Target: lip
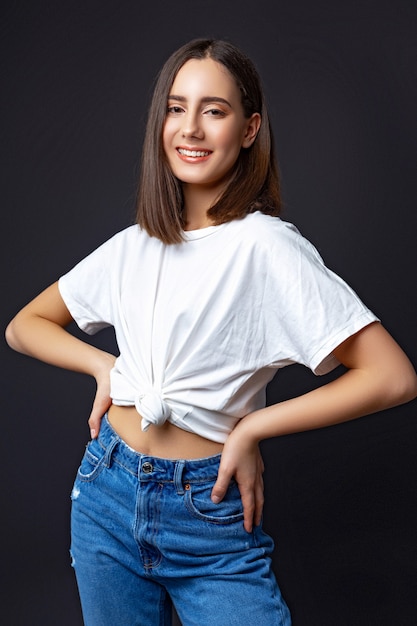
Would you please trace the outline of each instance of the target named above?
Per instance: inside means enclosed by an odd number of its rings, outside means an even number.
[[[204,161],[208,159],[213,151],[199,147],[178,146],[176,149],[177,154],[181,160],[188,162],[200,162]]]

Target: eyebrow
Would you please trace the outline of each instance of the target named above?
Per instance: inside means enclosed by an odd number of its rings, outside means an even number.
[[[216,96],[207,96],[202,98],[201,97],[201,102],[204,103],[213,103],[211,102],[217,103],[224,104],[231,108],[232,108],[230,102],[223,98]],[[186,102],[187,98],[183,96],[177,95],[169,95],[167,100],[174,100],[180,102]]]

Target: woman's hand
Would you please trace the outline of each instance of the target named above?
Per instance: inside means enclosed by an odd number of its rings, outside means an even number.
[[[217,480],[213,488],[211,497],[214,503],[219,503],[224,497],[232,477],[236,479],[241,496],[244,513],[244,528],[248,533],[252,531],[254,525],[259,525],[261,521],[264,499],[264,492],[263,477],[264,465],[258,444],[246,440],[239,435],[239,428],[231,432],[224,446]]]
[[[112,402],[110,395],[110,372],[114,365],[116,358],[112,355],[103,352],[103,366],[99,373],[96,376],[97,387],[94,401],[88,422],[89,425],[91,438],[94,439],[98,436],[102,418],[109,408]]]

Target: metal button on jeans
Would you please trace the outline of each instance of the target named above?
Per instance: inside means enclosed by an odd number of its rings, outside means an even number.
[[[151,463],[150,462],[146,462],[142,465],[142,469],[144,473],[148,474],[152,472],[153,471],[153,467]]]

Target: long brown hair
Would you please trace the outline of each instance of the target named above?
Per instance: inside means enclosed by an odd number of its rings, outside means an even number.
[[[184,223],[182,216],[183,199],[181,183],[172,173],[165,157],[162,140],[169,91],[178,72],[188,60],[210,58],[226,67],[235,80],[240,92],[245,117],[249,118],[253,113],[260,113],[262,122],[256,139],[249,148],[242,148],[227,185],[221,196],[207,213],[215,225],[243,217],[247,214],[258,210],[270,215],[279,215],[281,207],[279,178],[271,129],[259,76],[254,64],[234,45],[226,41],[209,39],[195,39],[181,47],[170,56],[158,75],[150,107],[143,148],[138,193],[136,221],[149,234],[168,244],[182,242]]]

